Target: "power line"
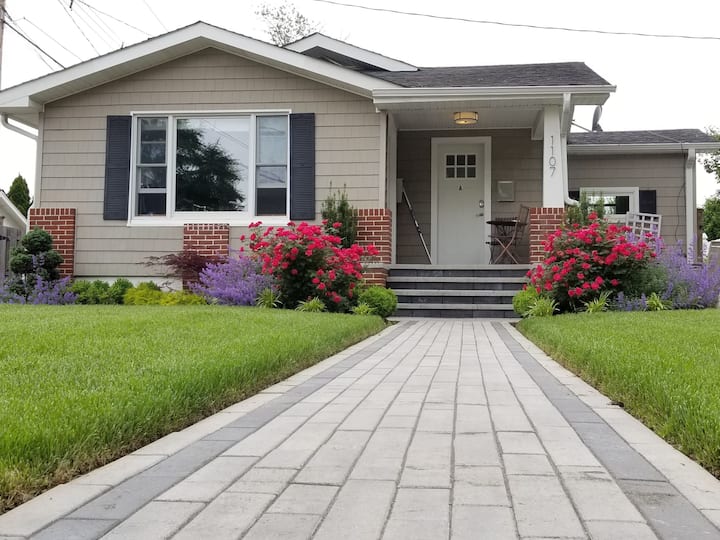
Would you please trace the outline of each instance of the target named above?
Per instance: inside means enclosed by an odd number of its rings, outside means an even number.
[[[58,61],[41,47],[25,35],[18,29],[12,24],[9,21],[5,20],[4,25],[8,28],[12,30],[18,35],[32,45],[32,46],[58,65],[62,68],[66,67]]]
[[[142,0],[145,5],[150,12],[153,16],[158,22],[164,30],[166,33],[168,30],[167,28],[151,7],[147,0]]]
[[[87,14],[98,26],[103,28],[107,35],[119,43],[123,44],[123,39],[97,14],[93,11],[82,5],[78,3],[78,9],[84,10]]]
[[[49,34],[30,20],[25,17],[23,17],[14,21],[17,23],[25,22],[31,25],[60,47],[80,61],[84,60],[83,59],[54,38]]]
[[[442,16],[419,12],[413,12],[366,6],[329,0],[311,0],[311,1],[340,6],[360,9],[377,12],[381,12],[434,19],[464,22],[508,27],[571,32],[610,35],[642,37],[683,39],[698,40],[715,40],[720,41],[720,36],[703,36],[676,34],[669,34],[634,32],[613,31],[583,28],[577,28],[554,26],[548,26],[485,20],[451,16]]]
[[[75,19],[65,6],[62,0],[57,0],[62,7],[65,12],[71,20],[75,26],[81,34],[90,45],[97,55],[100,55],[100,53],[76,21]]]
[[[83,24],[87,27],[88,31],[92,31],[103,43],[111,49],[115,49],[117,46],[112,43],[112,36],[109,41],[95,28],[98,27],[103,33],[108,34],[104,30],[91,19],[89,20],[89,16],[84,12],[80,9],[82,5],[78,4],[75,10],[71,10]]]
[[[77,2],[86,6],[96,12],[120,23],[143,34],[148,37],[152,37],[151,35],[143,30],[124,21],[110,14],[98,9],[93,6],[82,0],[74,0]]]

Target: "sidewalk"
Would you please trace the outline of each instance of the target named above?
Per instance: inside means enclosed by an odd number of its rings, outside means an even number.
[[[404,320],[372,338],[183,431],[168,436],[109,465],[53,490],[0,517],[0,539],[250,539],[513,539],[518,538],[671,539],[720,539],[720,482],[529,343],[506,322],[462,320]]]

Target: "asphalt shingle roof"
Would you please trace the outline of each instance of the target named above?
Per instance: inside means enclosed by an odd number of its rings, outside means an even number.
[[[657,144],[680,143],[712,143],[718,140],[698,129],[674,129],[672,130],[617,131],[608,131],[577,133],[569,133],[568,138],[568,145],[615,144]]]
[[[434,67],[420,68],[416,71],[391,72],[379,71],[365,71],[366,74],[409,88],[434,87],[508,87],[609,85],[611,84],[582,62],[561,63],[452,67]]]

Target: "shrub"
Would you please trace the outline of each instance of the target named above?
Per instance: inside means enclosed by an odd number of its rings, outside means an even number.
[[[267,287],[261,291],[258,295],[256,302],[256,306],[263,308],[277,308],[281,306],[280,295],[271,287]]]
[[[359,293],[358,300],[360,302],[366,304],[372,308],[374,313],[385,319],[395,312],[397,305],[397,296],[392,290],[379,286],[371,286]]]
[[[540,296],[533,303],[529,308],[527,312],[527,317],[541,317],[552,316],[558,309],[557,303],[552,299],[546,297]]]
[[[569,228],[560,229],[549,235],[543,247],[548,256],[544,262],[528,272],[528,277],[538,293],[543,292],[557,302],[559,311],[574,311],[583,303],[599,297],[603,291],[608,290],[612,293],[622,290],[623,282],[635,272],[646,267],[657,255],[644,240],[633,242],[627,237],[630,228],[607,223],[592,213],[588,216],[591,222],[586,228],[576,224]]]
[[[661,255],[656,260],[651,262],[646,266],[638,269],[634,272],[626,276],[623,283],[622,290],[627,297],[634,298],[638,298],[642,296],[648,296],[653,293],[664,294],[668,287],[668,277],[667,268],[658,260],[663,257]]]
[[[146,305],[159,304],[162,297],[162,292],[156,284],[152,282],[141,282],[136,286],[127,290],[123,299],[125,305]]]
[[[584,303],[585,312],[590,313],[598,313],[603,312],[608,310],[609,306],[609,299],[611,292],[606,290],[601,293],[599,297],[588,301]]]
[[[260,265],[249,257],[242,255],[238,259],[233,258],[221,263],[212,263],[200,272],[199,283],[193,286],[192,290],[212,302],[224,305],[254,305],[259,294],[265,289],[271,286],[272,282],[271,278],[262,274]]]
[[[116,303],[110,295],[110,285],[106,282],[102,280],[89,281],[85,280],[77,280],[72,284],[71,289],[77,296],[76,303],[83,304],[112,304]]]
[[[524,318],[527,314],[529,309],[540,296],[540,293],[533,287],[526,287],[514,295],[512,301],[514,311]]]
[[[8,280],[7,287],[10,291],[27,299],[31,296],[35,286],[40,284],[44,287],[52,287],[52,282],[58,280],[60,275],[58,267],[63,261],[62,257],[52,248],[52,236],[44,230],[34,229],[26,234],[22,239],[19,246],[13,249],[9,263],[10,268],[14,275]]]
[[[603,201],[600,199],[594,203],[590,203],[586,192],[582,192],[577,205],[567,206],[564,221],[565,226],[571,228],[576,224],[582,227],[589,226],[594,219],[600,219],[604,218],[605,208]],[[590,216],[594,216],[593,220]]]
[[[337,236],[341,238],[340,244],[344,248],[349,248],[356,242],[357,226],[357,216],[354,209],[348,201],[346,192],[343,190],[342,192],[338,191],[330,194],[323,203],[321,213],[326,234]]]
[[[678,245],[673,248],[666,248],[658,259],[667,274],[667,287],[662,295],[662,299],[670,301],[674,308],[698,308],[713,307],[717,305],[720,294],[720,260],[716,259],[709,263],[696,265],[689,262],[682,246]]]
[[[215,264],[223,262],[228,258],[217,256],[206,256],[190,250],[184,250],[180,252],[167,254],[159,257],[152,256],[147,258],[146,266],[157,266],[170,269],[164,276],[171,277],[182,279],[184,285],[190,287],[199,281],[200,272],[210,264]]]
[[[351,309],[352,313],[358,315],[375,315],[375,310],[368,304],[363,302],[359,302],[356,306]]]
[[[326,306],[320,298],[315,297],[306,301],[300,301],[295,309],[302,312],[322,312],[326,310]]]
[[[203,305],[207,304],[206,300],[202,296],[184,291],[171,291],[169,292],[161,292],[159,304],[162,305]]]
[[[251,233],[249,237],[249,248],[260,257],[263,273],[273,276],[285,308],[293,309],[301,302],[317,296],[326,301],[329,312],[347,312],[356,302],[354,290],[362,278],[361,257],[365,254],[376,255],[377,251],[371,246],[366,249],[354,244],[348,248],[340,247],[341,240],[338,236],[324,234],[320,226],[303,223],[297,225],[291,221],[287,227],[270,227],[261,232],[259,222],[251,224]]]
[[[133,287],[132,283],[127,279],[123,278],[118,278],[110,287],[108,293],[110,298],[114,304],[122,304],[125,293],[131,288]]]

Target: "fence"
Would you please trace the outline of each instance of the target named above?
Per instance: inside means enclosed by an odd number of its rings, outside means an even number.
[[[22,234],[20,230],[13,228],[2,226],[0,226],[0,278],[5,277],[9,272],[9,261],[12,250],[20,241]]]

